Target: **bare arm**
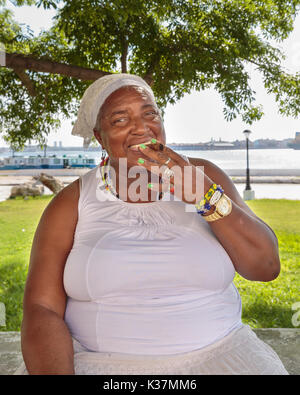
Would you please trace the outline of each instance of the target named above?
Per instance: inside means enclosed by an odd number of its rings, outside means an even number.
[[[214,233],[230,257],[234,265],[237,272],[246,279],[256,281],[269,281],[273,280],[279,275],[280,269],[280,263],[277,238],[275,234],[270,227],[257,217],[242,199],[229,176],[218,167],[209,161],[196,158],[189,158],[190,162],[196,166],[204,166],[205,180],[205,187],[207,191],[212,182],[219,184],[224,188],[224,192],[232,199],[232,211],[230,215],[219,220],[209,223]]]
[[[63,285],[63,273],[66,260],[73,244],[73,239],[77,221],[77,208],[79,193],[78,179],[54,197],[45,210],[41,218],[34,237],[31,251],[29,271],[25,288],[23,307],[23,318],[21,332],[21,345],[25,364],[29,374],[74,374],[73,355],[73,349],[72,340],[68,329],[64,321],[64,316],[66,304],[66,296]]]

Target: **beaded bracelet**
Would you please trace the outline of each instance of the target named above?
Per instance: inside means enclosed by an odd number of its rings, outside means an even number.
[[[202,215],[206,214],[207,212],[211,210],[212,206],[214,206],[221,197],[222,196],[224,192],[221,186],[216,184],[212,184],[208,191],[204,196],[204,197],[200,202],[195,205],[198,213]]]

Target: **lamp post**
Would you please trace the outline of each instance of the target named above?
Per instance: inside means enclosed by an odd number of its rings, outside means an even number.
[[[255,198],[255,194],[253,190],[251,190],[250,181],[249,161],[249,136],[251,132],[250,130],[244,130],[243,133],[245,135],[246,139],[246,151],[247,159],[246,178],[246,185],[243,196],[244,200],[251,200]]]

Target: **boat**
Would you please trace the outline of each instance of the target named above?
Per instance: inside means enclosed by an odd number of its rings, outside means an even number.
[[[39,155],[37,156],[13,156],[5,158],[0,158],[0,170],[7,170],[30,169],[51,169],[74,168],[92,168],[96,167],[95,158],[89,158],[85,155],[71,156],[64,155],[61,157],[56,157],[56,155],[43,157]]]
[[[288,142],[288,147],[291,148],[295,149],[296,150],[300,150],[300,142],[294,142],[296,141],[289,143]]]
[[[288,147],[291,148],[292,148],[296,150],[300,150],[300,132],[296,132],[295,134],[295,138],[292,142],[288,143]]]

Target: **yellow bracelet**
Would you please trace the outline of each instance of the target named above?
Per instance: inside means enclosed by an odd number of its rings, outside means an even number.
[[[195,206],[199,214],[203,215],[210,211],[212,207],[220,198],[224,192],[221,186],[214,183],[215,184],[212,184],[208,191],[204,196],[204,198],[199,201]]]

